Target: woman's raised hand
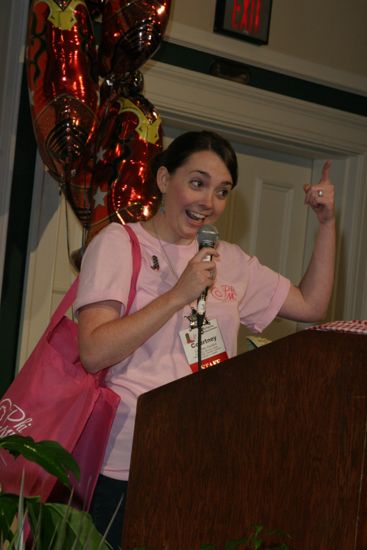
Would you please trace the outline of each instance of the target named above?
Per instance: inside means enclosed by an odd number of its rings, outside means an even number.
[[[331,161],[327,160],[323,166],[322,171],[321,178],[318,184],[304,184],[305,198],[305,204],[308,204],[315,212],[320,223],[324,224],[334,219],[335,215],[334,190],[334,187],[329,178],[329,173],[331,165]]]

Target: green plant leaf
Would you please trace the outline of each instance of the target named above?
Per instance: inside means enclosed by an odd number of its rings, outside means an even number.
[[[241,545],[248,543],[249,541],[248,537],[245,536],[240,539],[227,542],[224,547],[224,550],[233,550]]]
[[[288,534],[283,531],[279,530],[269,530],[265,529],[263,525],[259,524],[251,525],[251,533],[248,537],[249,548],[253,550],[258,550],[262,549],[267,550],[289,550],[289,547],[284,543],[279,542],[269,543],[264,541],[274,537],[280,539],[291,538]]]
[[[112,547],[105,541],[103,536],[98,532],[93,523],[90,514],[75,509],[68,505],[51,503],[31,502],[27,502],[27,507],[29,515],[32,532],[37,537],[37,544],[39,549],[50,548],[57,550],[62,550],[66,548],[73,548],[73,550],[108,550]]]
[[[60,444],[54,441],[42,441],[37,443],[30,437],[26,437],[18,435],[11,435],[0,440],[0,447],[4,448],[15,457],[21,455],[28,460],[36,463],[42,467],[47,471],[58,478],[65,486],[70,487],[70,483],[68,475],[71,472],[78,480],[80,476],[80,470],[77,463],[70,453],[63,448]]]
[[[6,540],[10,542],[13,538],[13,534],[10,529],[18,510],[18,505],[19,497],[15,495],[3,493],[4,494],[0,494],[0,539],[2,543]]]
[[[23,519],[19,515],[20,509],[23,505],[20,504],[21,499],[28,502],[32,501],[36,503],[40,503],[40,497],[29,497],[26,499],[22,495],[18,495],[9,493],[0,493],[0,540],[2,544],[6,541],[14,544],[19,537],[19,529]],[[18,523],[15,533],[10,529],[16,516]]]

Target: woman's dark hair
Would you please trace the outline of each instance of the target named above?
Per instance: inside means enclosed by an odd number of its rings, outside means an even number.
[[[184,164],[187,159],[194,153],[202,151],[212,151],[222,159],[232,177],[233,187],[236,185],[238,176],[238,165],[236,155],[231,145],[226,139],[214,132],[210,131],[191,131],[180,135],[171,142],[167,149],[157,155],[152,159],[150,167],[152,179],[155,179],[158,169],[162,166],[166,167],[169,173],[173,173],[177,169]]]

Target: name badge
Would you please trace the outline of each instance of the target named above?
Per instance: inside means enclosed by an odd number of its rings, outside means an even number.
[[[201,336],[201,368],[205,369],[219,363],[225,361],[228,357],[217,321],[214,319],[203,325]],[[193,329],[181,330],[179,334],[187,360],[193,372],[198,372],[198,330]]]

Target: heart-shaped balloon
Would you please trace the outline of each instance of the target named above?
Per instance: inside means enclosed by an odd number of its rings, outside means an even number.
[[[84,0],[33,0],[30,9],[27,42],[27,72],[32,118],[37,144],[43,161],[52,175],[60,182],[65,183],[78,173],[86,160],[90,157],[92,144],[97,126],[98,91],[97,58],[94,34],[89,14]]]
[[[103,13],[100,44],[99,49],[99,70],[102,77],[113,73],[119,77],[124,77],[127,73],[135,70],[151,57],[158,48],[165,32],[169,16],[171,0],[107,0]]]
[[[158,206],[158,198],[155,186],[149,177],[149,164],[152,157],[162,149],[162,141],[161,118],[152,104],[141,94],[135,94],[128,97],[117,95],[106,104],[105,110],[98,133],[98,148],[92,183],[93,200],[92,205],[92,212],[87,242],[103,227],[112,221],[123,223],[141,221],[150,218]]]

